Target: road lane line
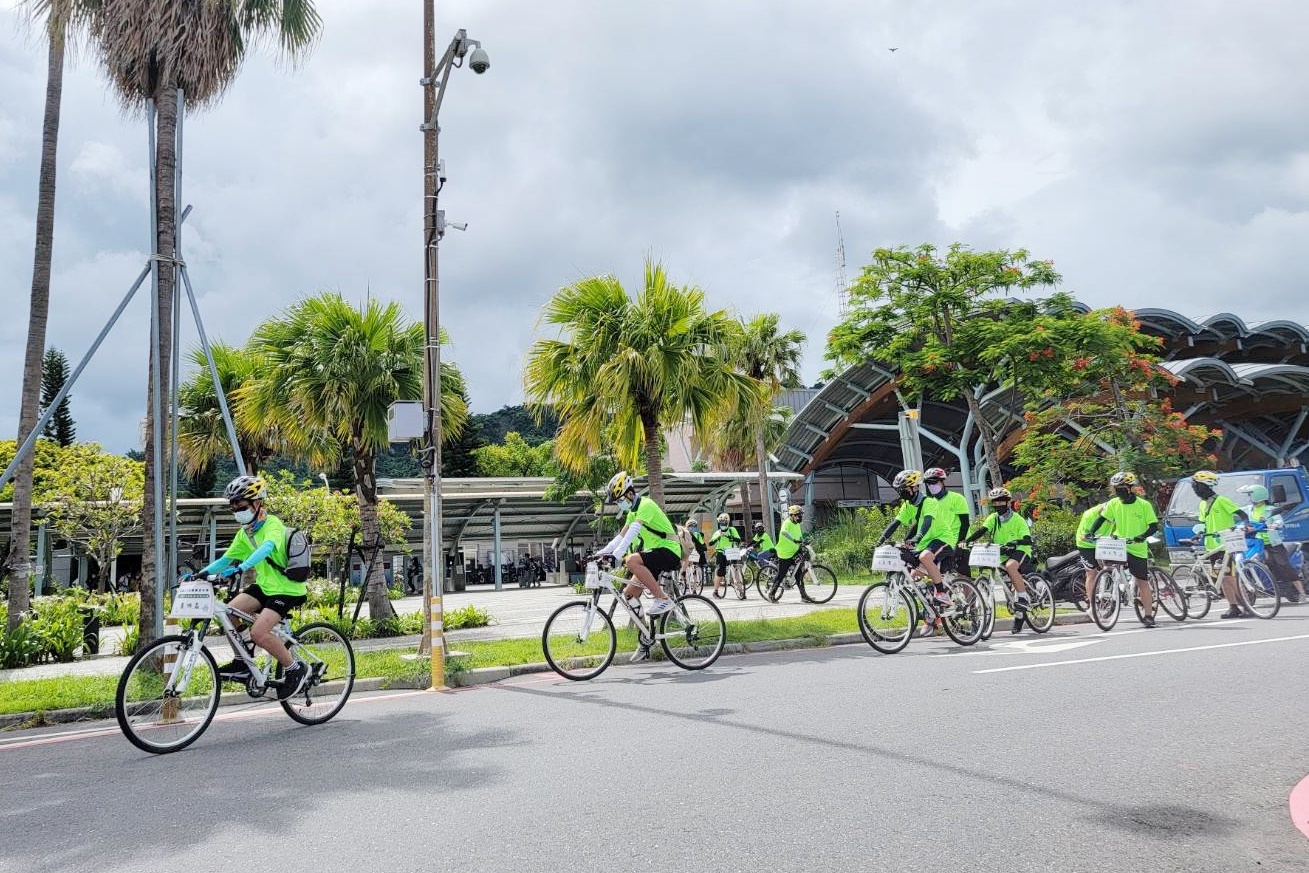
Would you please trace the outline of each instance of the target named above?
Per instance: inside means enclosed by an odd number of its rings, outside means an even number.
[[[974,674],[982,674],[1034,669],[1077,664],[1099,662],[1177,653],[1191,652],[1287,641],[1309,639],[1309,633],[1301,635],[1188,647],[1076,659],[986,669],[973,671]]]

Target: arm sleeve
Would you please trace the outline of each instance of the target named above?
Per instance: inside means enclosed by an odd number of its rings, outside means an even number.
[[[879,545],[885,544],[901,524],[898,518],[893,518],[884,530],[881,535],[878,542]]]
[[[270,540],[266,540],[247,558],[239,564],[239,568],[244,572],[264,560],[274,552],[275,548],[275,544]]]
[[[965,543],[970,543],[974,540],[980,537],[989,530],[985,524],[986,523],[979,523],[979,525],[968,533],[965,539]],[[960,529],[968,529],[965,527]]]
[[[597,556],[613,555],[615,547],[622,541],[626,528],[618,532],[606,545],[596,552]]]
[[[959,530],[961,535],[969,530],[970,518],[969,513],[962,513],[958,516],[960,520]]]
[[[1143,538],[1152,536],[1156,534],[1160,531],[1160,525],[1158,521],[1155,521],[1150,524],[1142,536]]]
[[[203,575],[208,575],[216,573],[227,567],[231,563],[231,559],[224,554],[198,572]]]
[[[1102,515],[1097,516],[1087,532],[1087,539],[1090,539],[1094,537],[1096,533],[1107,519]]]
[[[918,529],[914,536],[915,542],[923,536],[932,526],[934,522],[933,517],[929,515],[925,515],[921,517]]]
[[[599,553],[617,556],[625,554],[642,529],[641,521],[634,521],[628,527]]]

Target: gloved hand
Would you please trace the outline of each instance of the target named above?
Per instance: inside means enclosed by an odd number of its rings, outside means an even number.
[[[1137,544],[1146,542],[1146,537],[1142,536],[1138,536],[1131,538],[1126,542],[1133,544]]]
[[[189,581],[193,578],[193,574],[189,571],[185,571],[180,575],[179,580],[181,582],[185,582]]]
[[[228,579],[239,574],[241,571],[238,565],[229,565],[221,570],[218,575],[220,579]]]

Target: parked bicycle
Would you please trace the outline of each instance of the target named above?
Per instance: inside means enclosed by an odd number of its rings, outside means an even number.
[[[827,566],[816,562],[812,548],[805,544],[796,555],[796,562],[788,571],[785,579],[778,580],[779,564],[763,563],[755,584],[762,598],[773,603],[779,602],[785,591],[798,586],[802,600],[816,604],[828,603],[834,596],[838,585],[836,574]]]
[[[1096,541],[1096,558],[1103,568],[1096,575],[1090,605],[1091,617],[1100,629],[1107,632],[1117,625],[1122,608],[1130,601],[1134,606],[1138,619],[1144,618],[1145,612],[1139,596],[1137,582],[1128,569],[1126,540],[1100,536]],[[1151,592],[1153,615],[1160,608],[1177,622],[1184,621],[1188,616],[1187,593],[1167,571],[1152,564],[1148,567],[1147,581]],[[1148,539],[1151,544],[1159,542],[1155,536]]]
[[[1208,612],[1213,601],[1223,598],[1221,580],[1229,575],[1235,578],[1239,604],[1258,618],[1271,619],[1280,611],[1282,597],[1271,571],[1258,559],[1263,550],[1263,543],[1258,538],[1248,536],[1249,531],[1263,525],[1239,526],[1220,533],[1220,546],[1212,551],[1204,546],[1204,526],[1196,525],[1194,539],[1179,540],[1179,544],[1192,549],[1192,565],[1179,567],[1173,572],[1177,583],[1188,595],[1188,615],[1195,619],[1203,618]]]
[[[946,599],[939,599],[930,580],[917,566],[917,558],[912,550],[899,546],[883,546],[875,549],[872,566],[874,573],[885,573],[884,579],[872,583],[861,595],[857,610],[857,621],[862,637],[878,652],[893,654],[905,649],[920,619],[930,631],[938,621],[952,640],[962,646],[971,646],[981,638],[986,616],[986,608],[981,594],[973,582],[953,574],[945,576]]]
[[[580,681],[597,677],[611,664],[616,653],[618,633],[613,620],[616,608],[622,606],[635,626],[640,644],[652,645],[657,641],[668,659],[683,669],[700,670],[710,666],[721,655],[726,639],[726,624],[717,607],[704,596],[684,593],[677,573],[663,574],[660,579],[674,603],[672,609],[656,617],[645,616],[639,604],[630,603],[621,591],[629,580],[600,567],[595,560],[586,564],[585,588],[590,593],[587,599],[564,604],[547,619],[542,636],[542,647],[547,661],[553,670],[565,678]],[[606,592],[613,598],[606,608],[601,603],[601,598]]]
[[[720,598],[725,596],[728,590],[734,591],[740,601],[746,599],[746,583],[743,570],[743,561],[747,550],[742,547],[726,547],[724,551],[726,562],[726,573],[723,586],[714,588],[714,596]]]
[[[211,623],[217,621],[235,657],[250,670],[244,691],[253,700],[274,700],[284,670],[269,654],[256,653],[251,643],[238,632],[232,617],[252,626],[256,617],[219,601],[214,590],[219,577],[210,576],[181,583],[174,594],[172,616],[191,621],[182,633],[161,637],[136,654],[129,662],[120,679],[115,696],[115,716],[126,738],[141,750],[157,754],[179,751],[194,742],[208,727],[218,709],[223,683],[214,657],[204,640]],[[300,691],[279,703],[291,718],[306,725],[322,724],[337,714],[349,698],[355,676],[355,657],[347,637],[329,623],[311,623],[294,631],[287,619],[272,629],[286,645],[293,659],[309,667],[309,675]],[[238,576],[228,586],[229,600],[239,587]]]
[[[992,636],[999,602],[998,591],[1015,622],[1015,634],[1022,621],[1038,634],[1046,633],[1054,625],[1055,607],[1052,592],[1044,577],[1036,573],[1024,575],[1029,602],[1020,620],[1017,607],[1018,597],[1012,581],[1002,568],[1003,562],[1000,545],[976,545],[970,550],[969,565],[974,571],[970,577],[982,597],[986,612],[981,639],[986,640]]]

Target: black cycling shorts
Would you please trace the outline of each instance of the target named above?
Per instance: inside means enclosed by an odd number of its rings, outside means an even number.
[[[915,551],[920,555],[925,551],[931,552],[933,558],[939,569],[943,572],[948,572],[952,566],[951,562],[955,553],[955,549],[943,541],[939,540],[933,540],[925,545],[919,545]]]
[[[1083,568],[1087,570],[1095,570],[1099,568],[1099,563],[1095,555],[1095,547],[1078,547],[1077,551],[1080,553]]]
[[[1144,580],[1148,578],[1148,559],[1128,554],[1127,559],[1127,566],[1132,576],[1136,579]]]
[[[1025,576],[1035,572],[1035,565],[1032,559],[1024,553],[1021,553],[1017,556],[1020,560],[1018,571],[1020,576]],[[1002,556],[1004,564],[1016,556]]]
[[[304,604],[307,599],[305,595],[289,595],[285,594],[269,595],[262,591],[258,584],[252,584],[243,589],[241,593],[245,593],[255,598],[259,603],[261,609],[272,609],[284,618],[288,617],[290,610]]]
[[[660,547],[639,553],[645,567],[656,576],[664,572],[673,572],[679,570],[681,566],[681,557],[670,549]]]

